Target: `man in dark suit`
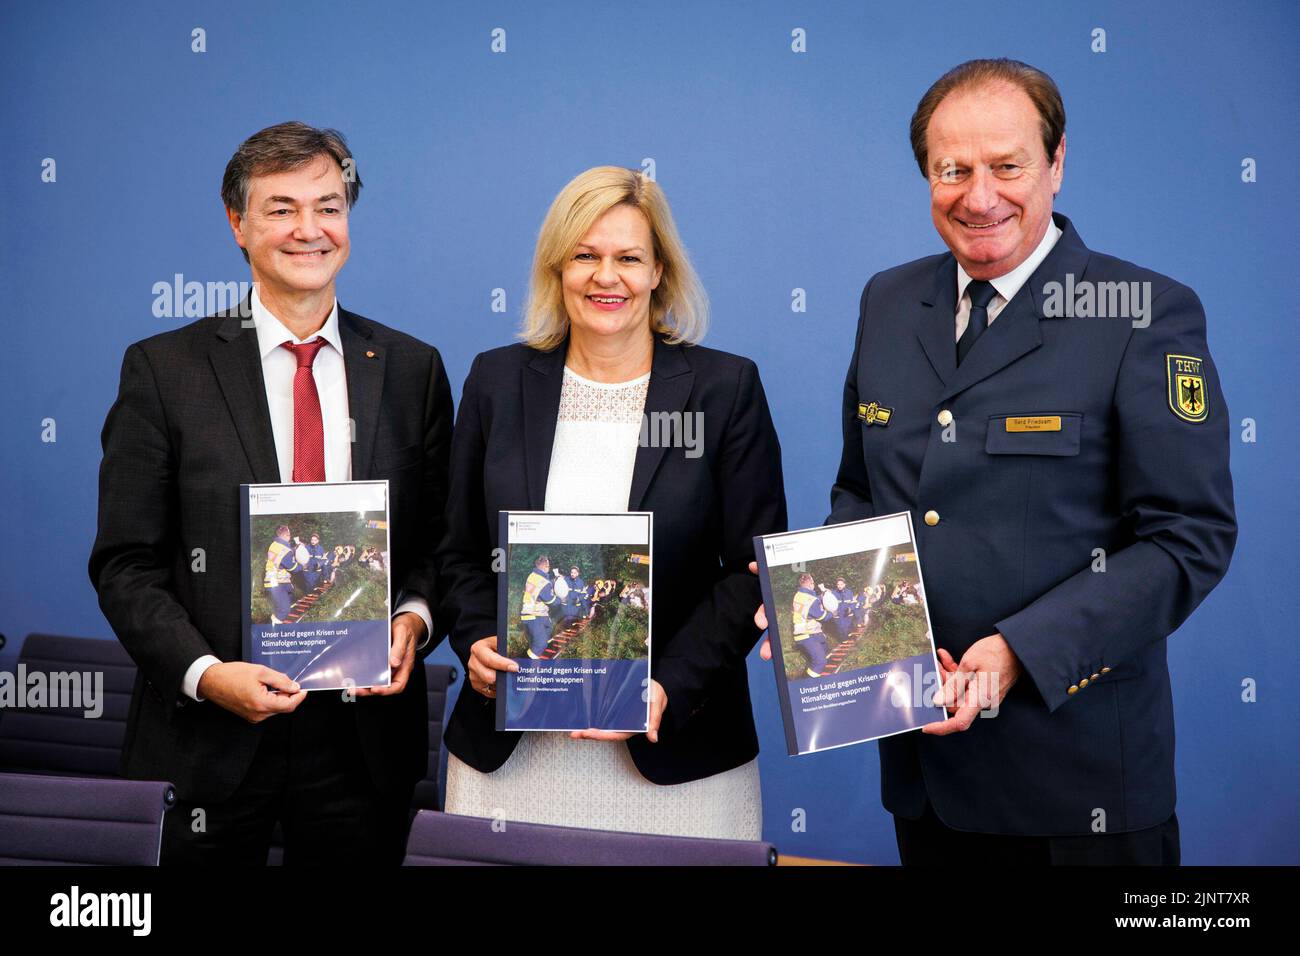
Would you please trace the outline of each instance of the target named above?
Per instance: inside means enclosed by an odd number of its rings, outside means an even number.
[[[1174,280],[1089,249],[1068,219],[1051,211],[1065,169],[1064,107],[1049,76],[1020,62],[984,60],[959,65],[927,91],[912,120],[912,148],[931,189],[933,223],[951,251],[880,272],[863,289],[854,355],[844,388],[842,461],[832,495],[831,523],[907,510],[913,512],[950,718],[880,742],[883,802],[894,816],[902,862],[946,864],[972,857],[985,863],[1176,863],[1179,855],[1173,772],[1174,732],[1165,640],[1223,577],[1236,540],[1225,401],[1207,345],[1205,315],[1194,292]]]
[[[264,862],[275,822],[285,830],[286,862],[401,861],[412,789],[427,761],[426,690],[417,658],[429,651],[440,591],[432,544],[441,538],[452,418],[450,391],[439,353],[428,344],[337,307],[334,279],[349,255],[348,216],[362,186],[346,143],[336,132],[288,122],[261,131],[242,144],[227,167],[222,192],[234,237],[251,266],[255,289],[239,308],[136,343],[126,351],[119,395],[103,428],[99,524],[89,568],[104,614],[139,667],[124,746],[123,771],[129,777],[170,780],[180,802],[167,817],[164,862]],[[241,610],[251,597],[240,589],[240,484],[388,478],[391,525],[390,561],[396,609],[391,626],[391,687],[308,694],[282,673],[241,661]]]

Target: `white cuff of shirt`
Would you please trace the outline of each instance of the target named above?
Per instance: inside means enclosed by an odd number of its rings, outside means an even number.
[[[424,598],[418,595],[412,595],[406,598],[399,594],[400,603],[393,613],[392,617],[409,612],[413,612],[419,615],[426,625],[426,634],[421,642],[417,646],[416,651],[421,650],[428,645],[432,637],[433,627],[431,613],[428,603]]]
[[[202,676],[211,665],[222,663],[220,659],[212,655],[204,655],[193,662],[184,675],[181,687],[183,693],[189,698],[196,701],[205,700],[198,695],[198,689]]]

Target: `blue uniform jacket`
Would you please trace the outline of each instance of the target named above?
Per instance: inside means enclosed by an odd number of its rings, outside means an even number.
[[[855,593],[847,587],[842,589],[836,588],[831,590],[839,603],[836,616],[841,619],[849,619],[854,611]]]
[[[587,585],[580,575],[577,579],[571,578],[566,578],[569,588],[569,592],[565,600],[565,606],[571,616],[581,616],[585,614],[589,606],[587,599]]]
[[[854,357],[844,387],[842,462],[832,494],[831,523],[902,511],[912,512],[936,643],[957,658],[979,638],[1001,632],[1025,668],[994,718],[977,718],[968,731],[942,737],[911,733],[880,740],[883,803],[892,813],[916,819],[929,799],[941,821],[958,829],[1002,834],[1059,835],[1130,831],[1162,823],[1175,809],[1174,728],[1165,641],[1219,581],[1228,567],[1237,533],[1229,468],[1229,416],[1207,343],[1204,311],[1192,290],[1166,277],[1088,249],[1067,218],[1054,216],[1064,235],[957,368],[955,357],[956,262],[950,253],[918,260],[875,275],[863,291]],[[1150,283],[1149,325],[1123,317],[1081,317],[1083,282],[1114,300],[1115,282]],[[1062,308],[1061,290],[1074,290],[1075,315]]]

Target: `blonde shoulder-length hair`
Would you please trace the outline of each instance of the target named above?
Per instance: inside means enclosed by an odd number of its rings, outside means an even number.
[[[669,343],[699,344],[708,328],[708,304],[706,295],[677,232],[666,197],[656,182],[639,171],[609,165],[586,170],[568,183],[554,199],[539,232],[520,337],[525,344],[545,352],[558,347],[569,333],[569,320],[563,301],[562,271],[570,256],[595,222],[609,210],[623,203],[644,213],[652,234],[654,259],[663,265],[659,286],[651,293],[650,326],[653,333],[666,335]]]

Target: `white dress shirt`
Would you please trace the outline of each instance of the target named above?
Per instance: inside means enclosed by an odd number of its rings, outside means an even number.
[[[294,406],[293,383],[297,370],[297,356],[280,345],[287,342],[297,345],[316,338],[323,339],[329,344],[318,351],[311,368],[321,407],[326,482],[352,481],[351,431],[345,367],[336,300],[322,328],[305,339],[299,339],[262,303],[255,285],[251,295],[251,305],[281,482],[292,482],[294,446]],[[182,692],[190,698],[198,701],[198,684],[207,668],[221,661],[213,655],[203,655],[191,664],[182,680]],[[416,595],[404,600],[399,594],[399,604],[393,615],[409,612],[417,613],[426,624],[426,635],[421,647],[431,638],[433,626],[427,600]]]
[[[312,366],[312,371],[320,401],[324,446],[325,480],[330,482],[351,481],[351,441],[346,373],[338,321],[338,308],[335,302],[323,326],[305,339],[298,339],[261,302],[255,287],[252,296],[252,309],[281,481],[287,483],[293,481],[294,440],[294,397],[293,384],[297,369],[297,357],[289,350],[281,347],[285,342],[297,345],[316,338],[324,339],[329,345],[318,351]]]
[[[988,322],[990,326],[1008,302],[1012,299],[1042,262],[1063,234],[1062,230],[1053,221],[1049,221],[1049,227],[1031,255],[1016,268],[1002,276],[988,280],[993,286],[996,294],[987,307]],[[956,332],[955,341],[960,339],[969,324],[970,300],[965,291],[973,280],[958,262],[957,271],[957,293]]]

